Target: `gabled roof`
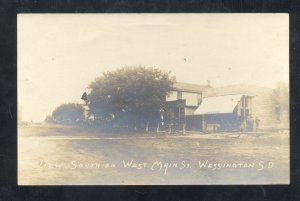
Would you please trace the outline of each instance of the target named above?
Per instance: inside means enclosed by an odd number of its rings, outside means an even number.
[[[201,93],[206,89],[211,87],[207,85],[202,85],[186,83],[182,82],[176,82],[175,81],[174,86],[178,91],[188,92]]]
[[[222,96],[210,97],[204,98],[202,102],[199,107],[195,110],[194,114],[196,115],[209,114],[221,114],[232,113],[234,110],[236,106],[241,99],[243,95],[244,94],[239,94],[235,95],[228,95]]]

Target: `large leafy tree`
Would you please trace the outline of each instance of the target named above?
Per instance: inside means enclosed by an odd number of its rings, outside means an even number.
[[[136,67],[126,67],[110,72],[104,73],[89,85],[90,90],[91,90],[87,97],[87,104],[89,108],[89,114],[94,116],[95,120],[109,120],[130,126],[139,125],[145,125],[146,122],[158,120],[160,109],[164,107],[166,97],[173,88],[173,84],[176,78],[170,76],[170,72],[166,72],[156,68],[150,68],[139,66]]]
[[[83,121],[85,118],[84,113],[84,109],[82,105],[73,103],[66,103],[68,104],[63,104],[58,107],[53,111],[52,116],[52,121],[56,123],[67,124],[76,124]],[[49,122],[49,118],[48,116],[48,120]]]

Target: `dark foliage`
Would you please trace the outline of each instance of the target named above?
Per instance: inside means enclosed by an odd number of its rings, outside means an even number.
[[[122,68],[116,71],[103,73],[103,75],[95,79],[96,80],[89,85],[91,91],[88,95],[87,103],[89,107],[89,115],[94,115],[95,121],[110,122],[115,125],[124,126],[131,128],[145,128],[146,125],[157,123],[160,109],[164,107],[166,97],[173,88],[173,84],[175,80],[175,77],[170,77],[170,72],[165,72],[157,68],[150,68],[138,66],[136,67],[130,67]]]
[[[80,122],[84,121],[85,117],[84,114],[84,110],[83,106],[79,104],[69,103],[67,104],[63,104],[58,107],[53,111],[52,115],[52,119],[49,117],[47,117],[47,120],[51,122],[63,124],[73,124],[71,125],[77,124]]]

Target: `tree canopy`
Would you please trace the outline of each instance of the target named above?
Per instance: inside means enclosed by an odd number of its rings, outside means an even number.
[[[127,122],[128,125],[138,121],[143,122],[149,121],[159,117],[159,112],[162,107],[164,107],[166,97],[173,88],[173,84],[175,80],[175,77],[170,77],[170,72],[165,72],[157,68],[150,68],[139,66],[135,67],[126,67],[110,72],[105,72],[88,86],[91,90],[87,97],[87,104],[89,108],[89,114],[94,116],[95,119],[104,120],[113,119],[122,123]]]
[[[84,109],[82,105],[73,103],[66,103],[68,104],[63,104],[58,107],[53,111],[52,116],[52,121],[56,123],[69,124],[75,124],[85,119],[84,113]],[[49,116],[47,120],[48,122],[49,120]]]

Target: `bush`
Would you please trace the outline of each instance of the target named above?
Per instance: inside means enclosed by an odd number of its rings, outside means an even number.
[[[83,106],[79,104],[69,103],[67,104],[63,104],[58,107],[53,111],[52,116],[53,117],[47,117],[45,121],[63,124],[74,125],[79,124],[85,120],[84,110]]]

